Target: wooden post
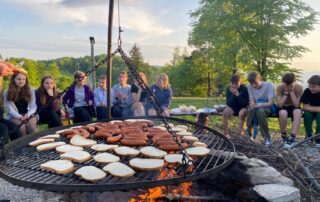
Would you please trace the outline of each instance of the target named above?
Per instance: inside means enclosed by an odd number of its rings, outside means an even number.
[[[108,28],[108,45],[107,49],[108,53],[107,54],[108,58],[107,69],[107,78],[108,76],[107,83],[107,118],[109,119],[113,118],[111,116],[111,93],[112,75],[112,57],[111,53],[112,45],[112,35],[113,19],[114,1],[115,0],[110,0],[109,3],[109,9]]]

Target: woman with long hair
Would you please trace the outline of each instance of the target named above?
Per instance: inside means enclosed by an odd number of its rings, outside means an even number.
[[[28,81],[27,75],[23,73],[19,72],[12,75],[9,85],[8,90],[4,92],[4,103],[7,110],[8,117],[10,121],[17,125],[19,125],[31,115],[36,112],[37,108],[34,89],[31,88]],[[37,132],[37,126],[36,128],[37,121],[37,117],[32,117],[28,122],[24,124],[20,127],[20,131],[22,135],[25,135]]]
[[[73,109],[74,113],[74,121],[75,123],[92,121],[92,116],[94,112],[93,103],[93,94],[90,88],[87,84],[85,72],[77,71],[74,75],[75,85],[68,89],[62,100],[66,111],[68,111],[68,107],[69,108]]]
[[[131,111],[132,111],[134,116],[145,116],[146,114],[145,109],[145,105],[147,102],[148,98],[146,90],[144,90],[141,88],[136,80],[134,80],[134,84],[131,85],[131,94],[133,98],[134,102],[131,106]],[[142,72],[139,72],[138,74],[146,85],[148,84],[147,81],[146,75]]]
[[[40,87],[36,90],[36,101],[38,109],[39,117],[40,117],[39,122],[42,123],[47,123],[49,128],[55,127],[62,126],[62,123],[60,118],[61,114],[60,109],[60,96],[58,92],[56,87],[56,83],[53,77],[49,75],[42,78]]]
[[[22,69],[17,67],[12,64],[5,61],[0,61],[0,139],[1,141],[1,137],[3,142],[0,142],[1,145],[1,143],[5,144],[9,143],[10,139],[12,141],[20,137],[21,135],[19,130],[17,130],[17,126],[13,123],[8,120],[4,119],[3,114],[3,103],[2,88],[3,76],[8,76],[14,73],[14,72],[18,72],[23,71]]]
[[[157,100],[159,105],[160,105],[162,114],[164,116],[169,116],[169,106],[172,100],[172,90],[170,86],[168,75],[164,73],[162,73],[158,75],[156,79],[156,84],[152,85],[150,88],[150,89]],[[154,116],[156,115],[156,111],[150,107],[152,107],[149,103],[149,107],[148,114],[150,116]]]

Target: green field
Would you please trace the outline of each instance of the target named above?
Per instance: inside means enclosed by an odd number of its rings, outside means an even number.
[[[171,102],[170,108],[177,108],[181,105],[185,105],[189,106],[192,105],[196,107],[197,109],[202,108],[211,108],[215,105],[225,104],[225,98],[208,98],[190,97],[173,97],[172,104]]]

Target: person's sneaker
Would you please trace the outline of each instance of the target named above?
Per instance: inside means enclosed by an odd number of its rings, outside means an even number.
[[[286,137],[282,137],[282,145],[288,144],[286,143],[290,140]]]
[[[270,140],[266,140],[264,144],[267,148],[268,147],[272,146],[272,142]]]
[[[292,147],[294,144],[295,140],[296,139],[292,138],[288,140],[287,141],[284,145],[284,148],[288,149]]]
[[[314,146],[317,148],[320,148],[320,143],[318,143]]]

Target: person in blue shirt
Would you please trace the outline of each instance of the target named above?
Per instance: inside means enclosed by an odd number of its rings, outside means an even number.
[[[164,116],[169,116],[169,106],[172,100],[172,90],[169,83],[169,79],[167,74],[163,73],[158,75],[156,80],[156,84],[152,85],[150,88],[151,91],[155,97],[161,109],[163,117]],[[151,104],[150,104],[147,106],[148,110],[148,114],[149,116],[153,116],[157,115],[155,110],[153,109]]]
[[[106,76],[102,75],[99,79],[99,87],[94,90],[94,103],[96,110],[97,116],[97,120],[106,119],[107,119],[107,88],[106,84],[107,80]]]
[[[223,113],[224,132],[227,137],[228,135],[228,125],[229,121],[232,117],[233,116],[239,116],[239,130],[242,135],[244,132],[243,128],[245,120],[248,104],[249,106],[249,96],[247,88],[245,85],[241,84],[240,76],[239,74],[235,74],[231,76],[230,81],[230,86],[227,88],[226,93],[226,99],[227,97],[226,104],[227,106]]]

